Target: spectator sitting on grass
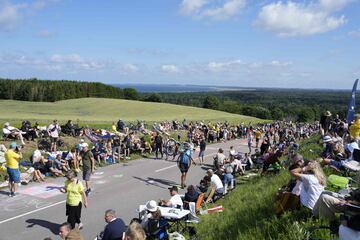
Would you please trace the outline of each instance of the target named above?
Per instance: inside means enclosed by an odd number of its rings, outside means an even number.
[[[290,171],[293,176],[302,182],[302,185],[300,193],[300,200],[302,205],[312,210],[316,202],[323,191],[326,184],[326,178],[320,166],[320,164],[314,161],[310,161],[306,167],[302,168],[296,168]]]
[[[53,158],[54,157],[49,157],[48,160],[44,160],[46,161],[45,164],[45,172],[48,174],[52,174],[56,176],[57,177],[63,177],[64,175],[61,170],[56,167],[57,164],[55,162]]]
[[[99,164],[103,161],[105,163],[106,163],[105,158],[106,158],[106,154],[104,149],[102,148],[101,148],[99,143],[98,143],[96,144],[95,144],[94,148],[91,150],[94,156],[94,158]]]
[[[69,166],[73,166],[75,172],[80,172],[79,165],[79,161],[77,157],[76,150],[76,148],[72,148],[67,154],[65,158],[65,159],[68,163]]]
[[[192,202],[196,202],[200,194],[199,193],[192,184],[187,187],[187,192],[185,193],[184,200],[184,207],[185,209],[189,209],[189,203]]]
[[[145,232],[144,231],[142,227],[139,223],[135,222],[134,222],[130,224],[125,234],[125,240],[145,240],[146,238]]]
[[[70,223],[66,223],[68,222],[61,224],[59,230],[59,234],[61,238],[61,239],[66,240],[84,240],[84,239],[80,233],[80,231],[76,228],[72,229]]]
[[[57,168],[60,170],[64,171],[66,172],[70,170],[70,168],[67,161],[62,159],[62,154],[57,154],[55,160],[54,159]]]
[[[141,225],[145,231],[146,232],[148,232],[148,224],[150,219],[159,220],[160,220],[161,216],[161,212],[156,202],[157,201],[152,200],[146,203],[146,212],[142,217],[140,220],[141,220]]]
[[[213,199],[214,201],[218,199],[223,195],[224,191],[224,186],[219,176],[215,174],[214,173],[212,169],[210,169],[206,171],[209,178],[210,176],[211,189],[212,193],[213,191],[214,193]],[[209,201],[210,199],[206,200]]]
[[[178,193],[178,188],[175,186],[169,188],[171,197],[169,200],[160,200],[160,205],[163,206],[175,208],[181,208],[183,206],[183,202],[179,194]]]
[[[107,240],[122,239],[125,231],[126,231],[126,226],[124,222],[121,218],[117,218],[114,210],[110,209],[105,212],[105,216],[104,217],[107,224],[106,226],[102,237],[101,240]]]
[[[24,139],[22,134],[26,134],[19,130],[19,129],[12,126],[7,122],[4,124],[3,133],[3,134],[7,136],[7,137],[12,136],[16,138],[19,138],[23,146],[24,145],[25,145]]]

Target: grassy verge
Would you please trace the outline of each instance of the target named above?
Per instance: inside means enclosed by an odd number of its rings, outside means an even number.
[[[287,183],[290,179],[289,171],[283,170],[279,175],[268,175],[264,177],[256,177],[240,185],[224,199],[217,202],[216,205],[222,205],[225,210],[221,213],[215,213],[201,216],[201,221],[197,226],[199,239],[242,239],[246,240],[253,239],[290,239],[294,240],[299,239],[304,239],[307,227],[312,226],[318,226],[322,224],[319,220],[310,219],[311,214],[308,209],[302,208],[300,210],[286,213],[280,217],[276,217],[275,213],[276,205],[276,201],[275,197],[279,188]],[[318,143],[320,138],[316,136],[306,140],[301,143],[300,153],[309,159],[318,156],[321,147]],[[316,237],[326,237],[326,231],[320,231],[316,233]],[[239,180],[244,181],[244,179]]]

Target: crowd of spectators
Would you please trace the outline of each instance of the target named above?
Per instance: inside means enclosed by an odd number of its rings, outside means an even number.
[[[105,220],[108,224],[101,239],[109,239],[107,234],[119,231],[128,239],[140,239],[154,229],[148,224],[153,224],[153,220],[157,220],[158,227],[161,216],[159,206],[183,209],[191,209],[201,196],[203,203],[214,202],[223,197],[236,187],[236,176],[254,168],[261,169],[261,175],[267,174],[269,171],[278,172],[286,163],[290,165],[289,170],[294,179],[293,183],[287,192],[292,195],[289,201],[297,201],[303,206],[311,211],[314,216],[329,219],[331,227],[340,225],[336,213],[344,212],[347,205],[360,206],[360,190],[349,191],[344,194],[326,191],[327,181],[323,168],[329,166],[338,176],[359,171],[360,150],[359,146],[360,134],[360,115],[355,115],[354,122],[348,124],[337,116],[333,119],[330,112],[325,112],[318,123],[308,123],[276,122],[254,126],[245,124],[233,125],[226,123],[182,122],[165,122],[153,124],[152,129],[147,129],[147,125],[142,122],[132,126],[128,126],[121,120],[112,126],[112,130],[87,129],[81,133],[82,137],[77,144],[67,151],[58,151],[56,143],[60,135],[61,128],[56,120],[45,129],[51,140],[51,148],[49,152],[40,149],[36,149],[31,156],[29,172],[31,178],[37,181],[44,181],[45,176],[63,176],[72,169],[79,173],[82,165],[83,179],[86,185],[83,190],[86,197],[91,191],[90,177],[94,172],[96,163],[115,163],[127,158],[134,152],[155,154],[155,158],[162,158],[166,151],[166,140],[170,138],[170,134],[177,134],[178,143],[182,140],[181,133],[185,133],[187,142],[195,148],[199,148],[199,163],[204,165],[204,155],[207,143],[242,138],[248,142],[249,152],[244,153],[238,152],[232,146],[227,153],[221,147],[214,158],[214,162],[199,183],[186,186],[183,180],[181,185],[187,189],[185,196],[180,196],[176,185],[169,188],[170,194],[170,199],[163,199],[158,202],[151,200],[146,205],[146,212],[137,223],[131,223],[125,235],[126,229],[122,220],[117,220],[114,209],[105,212]],[[12,142],[8,150],[2,147],[7,163],[7,170],[9,177],[10,196],[16,195],[16,185],[20,180],[19,161],[22,157],[20,146]],[[301,155],[294,153],[299,147],[298,141],[316,133],[320,133],[324,147],[319,159],[305,160]],[[359,212],[353,209],[340,226],[340,239],[357,239],[350,237],[359,236]],[[12,127],[6,122],[3,131],[7,138],[12,137],[20,140],[24,146],[24,141],[39,136],[36,129],[32,134],[24,128],[19,129]],[[60,231],[63,236],[81,234],[75,229],[75,224],[81,224],[75,216],[62,225]],[[177,144],[173,157],[180,155],[183,151]],[[67,132],[72,136],[77,135],[69,127],[73,123],[69,122]],[[287,203],[281,202],[281,213],[286,209]],[[84,139],[91,140],[92,147],[87,143]],[[288,161],[283,160],[286,153],[289,157]],[[33,129],[29,122],[27,129]]]

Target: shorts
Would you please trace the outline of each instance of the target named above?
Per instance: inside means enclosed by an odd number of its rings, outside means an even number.
[[[330,161],[330,165],[336,167],[338,169],[342,169],[343,167],[344,161],[340,161],[332,160]]]
[[[205,151],[203,150],[202,149],[199,153],[199,157],[204,157]]]
[[[52,143],[56,143],[58,140],[58,138],[56,137],[50,137],[51,144]]]
[[[179,168],[181,173],[187,173],[189,168],[189,166],[185,164],[179,164]]]
[[[9,176],[9,182],[20,183],[20,173],[19,169],[17,169],[7,168],[7,172]]]
[[[91,174],[91,170],[83,170],[83,180],[86,181],[90,181]]]

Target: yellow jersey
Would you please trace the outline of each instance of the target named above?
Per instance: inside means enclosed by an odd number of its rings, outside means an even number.
[[[13,150],[14,149],[8,149],[5,154],[6,164],[8,168],[15,169],[19,169],[19,167],[20,155]]]

